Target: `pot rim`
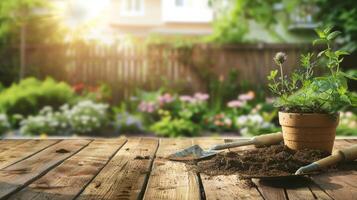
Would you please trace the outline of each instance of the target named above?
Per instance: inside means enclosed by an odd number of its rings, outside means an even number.
[[[310,116],[339,116],[340,112],[334,113],[335,114],[321,113],[303,113],[289,112],[279,111],[279,114],[286,114],[298,116],[303,116],[301,115]]]

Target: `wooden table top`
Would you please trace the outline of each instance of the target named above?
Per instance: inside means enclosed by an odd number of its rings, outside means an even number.
[[[151,199],[185,199],[189,200],[202,199],[261,199],[270,200],[285,199],[289,200],[296,199],[335,199],[348,200],[357,199],[357,161],[350,170],[326,173],[314,176],[309,179],[298,181],[286,181],[272,182],[253,179],[255,185],[251,187],[244,186],[236,175],[210,177],[204,174],[200,174],[188,169],[184,163],[169,161],[164,158],[175,151],[197,143],[206,148],[214,144],[223,143],[224,139],[195,138],[169,139],[147,138],[119,138],[114,139],[22,140],[0,140],[0,199]],[[335,149],[343,148],[349,145],[357,144],[357,139],[340,139],[335,142]]]

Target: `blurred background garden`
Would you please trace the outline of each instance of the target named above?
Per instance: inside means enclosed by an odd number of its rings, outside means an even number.
[[[330,26],[342,33],[333,46],[351,52],[342,63],[342,70],[353,76],[357,76],[357,1],[353,0],[149,0],[0,0],[0,137],[94,136],[98,137],[135,136],[158,136],[169,137],[192,136],[249,136],[279,131],[277,116],[278,111],[273,105],[273,100],[266,84],[268,73],[275,68],[273,56],[280,51],[287,53],[286,71],[291,72],[300,64],[301,54],[309,51],[318,52],[323,47],[311,44],[316,37],[315,28]],[[357,135],[357,108],[344,107],[336,135]],[[347,83],[352,91],[357,91],[356,81]]]

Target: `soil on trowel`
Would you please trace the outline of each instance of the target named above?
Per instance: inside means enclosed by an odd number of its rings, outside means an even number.
[[[288,148],[282,144],[278,145],[275,145],[268,147],[253,149],[242,151],[232,151],[220,153],[208,160],[204,160],[197,163],[197,168],[199,172],[211,175],[225,175],[236,174],[242,176],[284,176],[294,174],[297,169],[325,157],[330,153],[319,150],[304,149],[304,150],[295,151]]]

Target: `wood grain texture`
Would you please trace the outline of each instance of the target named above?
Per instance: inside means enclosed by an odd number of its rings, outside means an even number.
[[[330,172],[312,177],[312,180],[331,197],[336,200],[353,200],[357,199],[357,169],[357,161],[354,161],[347,164],[344,170],[340,170],[336,172]],[[335,145],[336,149],[340,149],[345,148],[353,144],[357,144],[357,140],[352,141],[336,140]]]
[[[3,152],[9,150],[17,148],[15,147],[26,142],[30,140],[10,139],[1,139],[0,142],[0,152]]]
[[[129,138],[127,142],[116,154],[111,160],[85,189],[77,199],[93,199],[97,200],[102,199],[137,199],[141,197],[143,192],[145,189],[145,184],[150,173],[152,162],[158,146],[158,139],[148,138]]]
[[[205,148],[218,143],[223,143],[223,139],[162,139],[159,146],[159,139],[147,138],[131,138],[125,143],[119,140],[66,140],[51,144],[34,154],[35,149],[42,145],[46,146],[47,140],[43,140],[43,144],[34,140],[0,140],[0,149],[7,153],[0,152],[0,154],[11,160],[13,156],[21,159],[0,170],[0,199],[71,199],[75,198],[82,199],[197,199],[203,197],[207,199],[290,199],[299,199],[348,200],[357,199],[356,193],[357,189],[357,161],[351,162],[342,170],[334,172],[330,172],[311,177],[313,182],[279,181],[275,182],[252,179],[257,187],[248,188],[239,181],[236,175],[211,177],[203,174],[198,174],[183,163],[167,161],[165,157],[175,151],[193,144],[198,144]],[[336,140],[334,149],[341,149],[357,143],[357,140],[350,139],[346,140]],[[255,147],[242,147],[233,149],[236,151],[248,149]],[[19,158],[27,153],[32,149],[32,153],[25,157]],[[203,190],[205,195],[199,195]],[[156,159],[153,160],[157,149]],[[200,179],[203,188],[200,188]]]
[[[0,170],[0,199],[6,198],[11,194],[21,189],[40,176],[45,173],[50,169],[58,164],[78,151],[90,142],[89,140],[66,140],[58,143],[30,157],[15,164]]]
[[[321,200],[332,200],[332,199],[327,193],[322,190],[315,184],[311,184],[309,187],[315,198]]]
[[[257,187],[261,194],[265,200],[288,200],[285,194],[284,187],[279,184],[277,185],[279,186],[275,186],[276,182],[259,180],[257,179],[253,179],[253,181]]]
[[[315,197],[311,191],[310,188],[305,185],[301,185],[301,186],[294,188],[290,188],[286,189],[286,192],[289,200],[299,200],[303,198],[305,200],[314,200],[315,198]]]
[[[29,199],[36,200],[48,199],[55,200],[65,200],[72,199],[80,193],[84,188],[104,166],[108,161],[126,141],[126,139],[99,140],[94,141],[75,155],[68,159],[58,166],[19,192],[11,196],[10,199],[21,199],[25,200]]]
[[[30,140],[26,141],[22,141],[22,143],[16,145],[12,148],[9,148],[8,150],[0,152],[0,169],[4,168],[14,163],[24,159],[39,152],[40,151],[58,142],[60,140]]]
[[[204,188],[206,199],[210,200],[227,199],[263,199],[259,193],[256,187],[250,187],[246,185],[244,181],[240,180],[237,175],[215,176],[210,176],[202,173],[200,174],[202,182]],[[213,145],[218,144],[224,143],[224,140],[220,139],[196,139],[193,143],[200,145],[202,148],[207,149]],[[252,147],[241,147],[237,148],[234,148],[234,150],[242,150],[247,149]],[[232,141],[227,141],[230,142]]]
[[[194,171],[189,169],[184,163],[167,160],[166,157],[171,154],[178,150],[188,147],[192,145],[192,139],[160,139],[160,143],[153,166],[150,176],[145,194],[143,198],[148,200],[171,199],[177,199],[196,200],[200,199],[199,181],[197,175]]]

